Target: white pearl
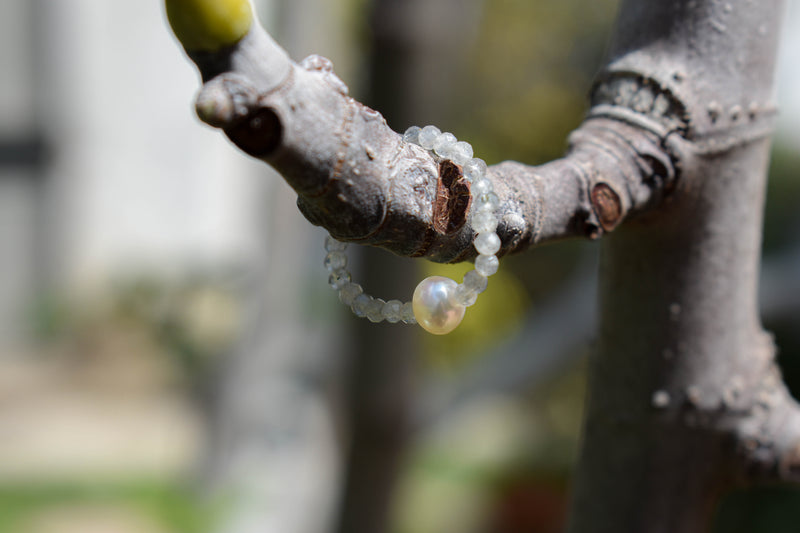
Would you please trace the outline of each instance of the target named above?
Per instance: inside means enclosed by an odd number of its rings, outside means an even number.
[[[457,284],[454,280],[440,276],[431,276],[421,281],[414,291],[412,302],[414,315],[418,323],[428,332],[439,335],[449,333],[459,325],[465,315],[465,307],[456,303],[452,297]]]

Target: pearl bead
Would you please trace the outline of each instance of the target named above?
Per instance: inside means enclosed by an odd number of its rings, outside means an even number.
[[[458,284],[451,279],[440,276],[431,276],[419,283],[414,292],[412,300],[414,315],[418,323],[428,332],[439,335],[449,333],[459,325],[465,315],[465,307],[456,303],[452,296]]]

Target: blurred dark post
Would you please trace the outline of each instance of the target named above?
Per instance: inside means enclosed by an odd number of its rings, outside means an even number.
[[[355,341],[349,390],[350,441],[345,464],[345,485],[336,532],[341,533],[383,533],[389,531],[392,494],[409,442],[412,408],[420,354],[420,331],[416,328],[387,324],[372,324],[364,320],[352,321]],[[481,0],[373,0],[371,7],[369,79],[363,98],[367,104],[381,112],[395,131],[403,132],[410,125],[435,123],[447,130],[449,97],[455,88],[453,82],[465,49],[469,47],[480,14]],[[420,277],[417,265],[413,260],[397,258],[385,251],[366,249],[362,252],[362,279],[368,293],[385,298],[409,298]]]
[[[31,333],[26,314],[27,307],[40,291],[47,280],[45,246],[47,236],[43,233],[44,203],[47,186],[45,177],[48,152],[46,134],[39,111],[42,99],[39,81],[42,55],[39,43],[41,27],[39,15],[40,7],[38,1],[13,0],[0,3],[0,41],[4,77],[0,86],[0,188],[0,357],[10,355],[24,345]]]

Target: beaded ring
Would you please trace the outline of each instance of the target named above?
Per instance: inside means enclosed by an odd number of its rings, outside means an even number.
[[[500,250],[501,242],[496,232],[498,221],[495,213],[499,205],[499,200],[486,176],[487,166],[483,160],[473,157],[473,149],[468,143],[458,141],[452,133],[442,133],[438,128],[429,125],[423,128],[413,126],[404,133],[402,140],[419,145],[427,150],[438,160],[449,160],[462,167],[465,179],[471,183],[471,190],[474,200],[470,213],[472,227],[477,234],[473,244],[479,255],[475,261],[475,268],[464,275],[463,282],[459,284],[447,277],[433,276],[426,278],[415,288],[411,302],[375,298],[365,293],[360,285],[351,281],[351,275],[347,268],[346,243],[340,242],[328,235],[325,240],[326,257],[323,264],[329,272],[329,285],[338,292],[341,302],[351,307],[354,314],[376,323],[385,320],[391,323],[403,322],[407,324],[417,323],[428,332],[439,335],[449,333],[457,327],[464,317],[466,308],[474,304],[478,295],[487,288],[489,277],[498,271],[499,261],[495,254]]]

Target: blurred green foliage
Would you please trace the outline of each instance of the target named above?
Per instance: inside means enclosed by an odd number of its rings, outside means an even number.
[[[490,0],[485,3],[480,33],[473,50],[468,51],[468,68],[455,93],[453,117],[458,117],[455,131],[464,132],[463,137],[471,140],[477,154],[491,164],[509,159],[531,164],[538,164],[559,157],[565,149],[567,134],[579,124],[586,109],[591,81],[602,62],[603,54],[616,10],[617,0],[602,0],[587,3],[581,0],[504,1]]]
[[[778,137],[774,144],[771,157],[765,209],[763,249],[766,254],[777,251],[788,246],[797,246],[800,227],[800,151],[797,147],[786,144]]]
[[[22,533],[33,530],[34,524],[49,513],[67,508],[79,509],[83,506],[100,511],[104,508],[124,510],[134,516],[141,516],[146,523],[151,523],[171,533],[205,533],[213,530],[214,526],[224,515],[225,505],[223,501],[210,501],[182,485],[145,481],[129,481],[120,483],[52,484],[0,485],[0,533]]]

